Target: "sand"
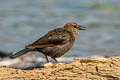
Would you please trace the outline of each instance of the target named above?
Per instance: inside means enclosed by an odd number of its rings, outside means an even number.
[[[44,66],[40,67],[35,67],[37,68],[33,67],[24,69],[17,69],[6,67],[0,67],[0,80],[120,80],[120,57],[116,57],[114,58],[101,58],[79,59],[75,59],[75,61],[74,62],[62,63],[48,63],[42,65]]]

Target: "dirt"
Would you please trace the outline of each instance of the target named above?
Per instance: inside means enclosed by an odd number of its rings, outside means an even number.
[[[74,62],[64,63],[48,63],[42,65],[44,66],[40,67],[34,67],[23,69],[17,69],[6,67],[0,67],[0,80],[120,80],[120,57],[115,57],[113,58],[97,58],[77,59],[73,59],[75,60]]]

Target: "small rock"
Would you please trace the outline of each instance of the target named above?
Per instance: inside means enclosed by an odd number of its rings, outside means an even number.
[[[43,67],[48,68],[48,67],[52,67],[53,65],[53,63],[49,62],[51,63],[47,63],[43,65]]]

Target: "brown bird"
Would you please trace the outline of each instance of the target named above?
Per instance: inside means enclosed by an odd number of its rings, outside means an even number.
[[[20,51],[15,54],[14,54],[9,57],[13,59],[20,56],[26,53],[33,51],[38,51],[45,55],[45,57],[48,63],[49,61],[47,56],[49,56],[55,60],[57,62],[56,58],[60,57],[70,50],[72,48],[73,44],[75,41],[77,35],[80,29],[81,30],[85,30],[85,27],[80,25],[75,22],[68,22],[68,23],[63,26],[65,27],[55,29],[50,31],[45,35],[43,36],[39,39],[31,44],[26,46],[25,49],[24,49]]]

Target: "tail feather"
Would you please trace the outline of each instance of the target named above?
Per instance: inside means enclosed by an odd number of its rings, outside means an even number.
[[[24,49],[10,56],[9,58],[13,59],[18,57],[31,51],[33,50],[31,49]]]

